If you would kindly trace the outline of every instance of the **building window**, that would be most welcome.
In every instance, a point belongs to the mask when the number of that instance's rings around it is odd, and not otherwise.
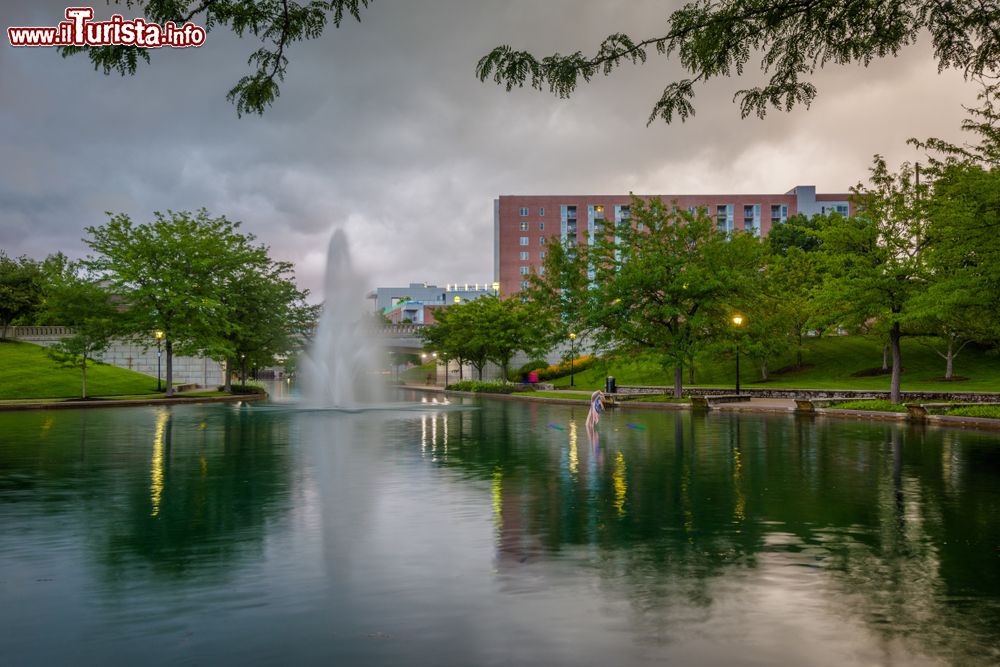
[[[771,205],[771,221],[772,225],[785,223],[787,221],[788,211],[787,205]]]
[[[520,254],[520,260],[523,261],[528,261],[529,259],[529,252],[527,251],[521,251]]]
[[[539,231],[544,231],[545,226],[544,223],[545,222],[538,222],[538,227]]]
[[[521,207],[519,210],[520,216],[524,217],[528,216],[530,210],[526,207]]]
[[[539,259],[543,261],[544,261],[546,255],[545,251],[540,251],[539,254]]]
[[[544,237],[539,237],[539,243],[540,245],[544,245],[546,242],[546,238]]]
[[[729,204],[724,205],[717,205],[717,210],[716,215],[718,228],[726,233],[732,233],[734,229],[733,222],[733,205]]]
[[[522,221],[520,224],[520,231],[528,231],[529,227],[529,223],[527,222]]]
[[[545,270],[544,266],[540,266],[537,271],[538,275],[544,275],[545,271]]]
[[[519,238],[519,245],[524,246],[528,246],[529,244],[529,237],[525,236],[523,236]]]
[[[521,289],[528,289],[530,284],[529,281],[521,281],[520,286]]]
[[[521,266],[519,270],[521,275],[529,275],[530,270],[528,266]]]
[[[543,217],[545,213],[545,211],[544,207],[539,207],[538,211],[538,215],[541,217]]]
[[[831,215],[835,213],[845,217],[849,216],[849,210],[847,205],[835,204],[834,205],[821,207],[821,211],[823,215]]]

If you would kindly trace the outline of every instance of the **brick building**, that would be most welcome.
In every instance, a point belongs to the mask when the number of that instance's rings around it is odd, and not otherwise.
[[[526,287],[529,275],[538,271],[549,245],[574,238],[577,243],[586,243],[589,235],[593,234],[595,222],[603,220],[610,224],[626,219],[629,214],[631,195],[586,195],[566,196],[544,195],[501,195],[494,203],[494,280],[499,283],[501,296],[508,296]],[[817,194],[815,186],[797,186],[785,194],[658,195],[666,204],[693,211],[704,207],[718,222],[720,229],[747,231],[758,236],[766,236],[773,225],[782,223],[790,216],[802,213],[809,217],[837,213],[848,215],[854,212],[847,193]],[[648,200],[657,195],[641,195],[642,199]]]

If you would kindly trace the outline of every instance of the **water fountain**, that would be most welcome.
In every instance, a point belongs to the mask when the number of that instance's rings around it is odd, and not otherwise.
[[[303,360],[302,366],[303,400],[308,407],[346,409],[359,409],[384,402],[384,387],[381,377],[374,374],[384,356],[370,329],[370,316],[364,298],[366,280],[353,266],[346,234],[338,228],[332,235],[329,246],[324,286],[324,304],[314,340]]]

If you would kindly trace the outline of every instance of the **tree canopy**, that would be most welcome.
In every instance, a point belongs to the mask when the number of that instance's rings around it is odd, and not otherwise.
[[[367,7],[371,0],[309,0],[302,3],[285,0],[107,0],[112,3],[142,10],[147,20],[159,23],[171,21],[179,26],[195,20],[208,32],[226,26],[240,37],[249,36],[259,38],[263,45],[249,56],[248,61],[252,71],[241,78],[227,93],[227,99],[235,104],[238,115],[253,113],[260,114],[280,96],[279,82],[284,79],[289,63],[288,52],[293,42],[319,38],[329,23],[339,28],[347,16],[360,21],[361,10]],[[131,46],[69,47],[60,47],[63,57],[85,51],[95,68],[107,74],[117,72],[123,75],[136,74],[140,60],[150,63],[149,49]]]
[[[593,53],[555,54],[540,58],[507,45],[498,46],[480,59],[475,72],[482,82],[489,78],[509,90],[527,85],[565,98],[598,74],[608,75],[622,65],[644,63],[651,53],[675,58],[688,76],[668,83],[653,107],[647,122],[685,120],[696,113],[693,102],[696,87],[715,77],[743,76],[755,58],[766,80],[763,84],[740,89],[734,96],[744,118],[753,115],[764,117],[770,108],[788,111],[801,103],[808,107],[818,93],[811,79],[818,69],[833,65],[859,64],[867,66],[874,60],[896,55],[929,32],[939,70],[959,69],[967,79],[1000,74],[1000,4],[995,0],[960,2],[933,0],[696,0],[671,13],[659,35],[637,39],[619,32],[608,36]]]

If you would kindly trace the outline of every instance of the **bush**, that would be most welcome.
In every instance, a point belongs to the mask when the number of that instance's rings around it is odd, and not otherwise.
[[[519,368],[508,372],[508,379],[512,382],[521,382],[527,373],[548,367],[548,363],[544,360],[534,360],[528,362]]]
[[[981,406],[970,406],[951,409],[947,411],[946,415],[988,418],[1000,419],[1000,406],[996,405],[983,405]]]
[[[252,384],[233,384],[232,385],[232,394],[265,394],[267,393],[263,386]],[[219,386],[217,391],[224,391],[224,386]]]
[[[486,393],[509,394],[520,391],[525,391],[525,386],[504,382],[488,382],[472,380],[467,380],[455,383],[446,386],[446,390],[460,391],[478,393]]]
[[[829,405],[827,407],[834,409],[895,412],[906,412],[905,406],[898,404],[891,403],[890,401],[881,399],[858,399],[860,400],[846,401]]]
[[[572,369],[570,360],[538,370],[539,381],[546,381],[568,375],[572,372],[581,372],[587,370],[597,362],[597,358],[591,355],[587,355],[575,358],[572,363]]]

